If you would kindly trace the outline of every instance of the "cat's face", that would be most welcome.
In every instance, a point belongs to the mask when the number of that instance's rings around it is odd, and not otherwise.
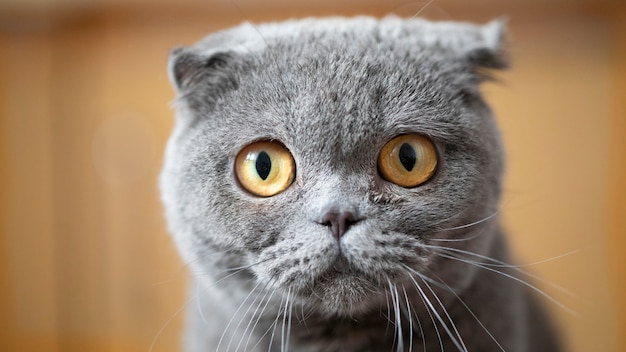
[[[229,269],[247,266],[245,280],[275,290],[325,314],[354,315],[384,301],[388,285],[409,286],[413,272],[444,277],[451,286],[463,286],[472,278],[466,267],[440,266],[440,241],[477,236],[471,241],[446,242],[452,246],[480,252],[491,236],[479,236],[494,224],[485,220],[474,226],[464,226],[490,217],[497,210],[501,172],[501,148],[490,112],[478,95],[479,66],[497,66],[499,27],[439,25],[418,21],[356,19],[320,22],[310,21],[260,27],[258,31],[243,27],[211,37],[194,47],[173,53],[171,73],[179,95],[177,125],[169,144],[161,184],[170,227],[186,260],[213,279],[233,273]]]

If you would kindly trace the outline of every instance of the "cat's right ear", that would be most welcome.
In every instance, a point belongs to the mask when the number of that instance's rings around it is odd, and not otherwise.
[[[224,83],[228,83],[228,86],[237,85],[227,72],[228,63],[233,61],[232,53],[227,52],[217,51],[209,54],[196,52],[188,48],[182,47],[172,50],[169,57],[168,70],[168,76],[177,93],[184,93],[195,88],[202,82],[206,82],[209,87],[215,85],[218,90],[224,89]]]

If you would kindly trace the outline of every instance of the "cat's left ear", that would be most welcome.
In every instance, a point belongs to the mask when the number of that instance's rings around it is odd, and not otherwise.
[[[499,18],[479,27],[480,40],[467,47],[464,56],[474,68],[478,69],[482,68],[493,69],[504,69],[509,67],[509,61],[506,52],[506,28],[507,20],[504,18]]]

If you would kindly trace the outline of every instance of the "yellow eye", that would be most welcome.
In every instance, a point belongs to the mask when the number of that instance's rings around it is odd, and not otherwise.
[[[275,195],[285,190],[293,181],[295,174],[295,163],[291,154],[284,146],[278,143],[267,141],[262,141],[251,144],[240,151],[235,160],[235,170],[236,176],[241,186],[251,193],[258,196],[267,197]]]
[[[394,183],[402,187],[409,188],[417,186],[425,182],[434,174],[437,164],[437,152],[433,143],[424,136],[411,134],[397,136],[389,141],[381,150],[378,160],[378,168],[384,179]]]

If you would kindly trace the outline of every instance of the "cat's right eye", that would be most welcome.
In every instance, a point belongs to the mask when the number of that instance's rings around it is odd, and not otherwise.
[[[270,141],[260,141],[249,145],[241,150],[237,156],[235,162],[235,174],[240,184],[244,189],[253,194],[262,197],[269,197],[277,194],[283,191],[290,186],[294,179],[295,175],[295,163],[291,154],[282,144]]]

